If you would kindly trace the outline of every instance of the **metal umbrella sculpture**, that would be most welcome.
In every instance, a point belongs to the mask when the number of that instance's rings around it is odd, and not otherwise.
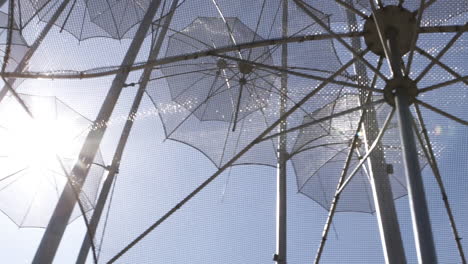
[[[287,104],[291,105],[302,89],[308,89],[307,85],[297,87],[289,92],[289,96],[285,94],[286,87],[278,67],[270,69],[264,65],[273,65],[272,56],[269,49],[263,48],[249,49],[187,62],[180,62],[166,65],[161,69],[169,85],[168,91],[155,90],[156,84],[147,90],[158,108],[164,125],[167,138],[192,146],[207,156],[217,167],[221,167],[249,142],[253,139],[286,109]],[[226,17],[220,18],[202,17],[196,19],[187,27],[169,38],[166,56],[171,56],[192,50],[194,51],[225,46],[235,43],[241,43],[251,40],[262,40],[254,31],[246,27],[239,19]],[[280,142],[267,141],[258,145],[238,159],[234,165],[251,164],[277,166],[280,179],[285,180],[285,170],[290,148],[283,137]],[[317,59],[312,62],[295,63],[296,68],[305,69],[318,75],[302,74],[311,78],[320,78],[320,74],[339,66],[339,61],[330,43],[313,49],[305,48]],[[296,34],[313,29],[306,19],[290,28]],[[284,221],[283,226],[279,224],[285,237],[278,237],[279,245],[286,247],[285,213],[278,221]],[[275,260],[280,264],[286,260],[285,249],[278,250]],[[294,15],[299,21],[301,10],[288,10],[286,5],[286,10]],[[326,102],[337,96],[332,93],[324,98]],[[279,215],[286,208],[278,208]],[[285,189],[277,196],[286,195]],[[324,102],[312,104],[315,108]],[[300,113],[307,114],[304,107]],[[153,78],[159,79],[156,71]],[[284,188],[284,183],[277,188]],[[283,202],[284,196],[278,200]],[[337,86],[336,93],[341,86]]]
[[[79,148],[83,141],[85,133],[90,127],[91,122],[61,101],[54,97],[49,97],[26,95],[20,95],[35,117],[28,115],[14,99],[10,98],[0,105],[0,131],[1,149],[0,210],[8,216],[18,227],[46,227],[61,191],[68,181],[66,174],[76,160]],[[95,160],[96,165],[91,166],[89,179],[84,186],[80,198],[80,204],[85,213],[89,213],[93,210],[104,169],[101,155],[99,152]],[[76,207],[73,212],[70,222],[81,215],[80,208]],[[59,163],[58,157],[64,164]]]
[[[391,67],[400,67],[401,62],[393,63],[387,67],[383,66],[382,68],[374,63],[370,63],[369,60],[380,61],[377,57],[383,57],[384,51],[391,63],[392,59],[388,50],[392,47],[387,47],[387,44],[381,45],[381,41],[392,34],[385,31],[382,38],[381,26],[374,22],[373,18],[361,12],[348,2],[336,1],[349,9],[349,13],[341,12],[340,15],[357,14],[367,19],[363,20],[366,24],[363,32],[363,24],[359,24],[356,20],[340,17],[337,20],[331,19],[333,21],[346,21],[350,24],[344,28],[357,32],[356,36],[364,36],[365,41],[357,46],[355,41],[352,45],[343,40],[345,33],[339,32],[343,27],[328,26],[317,18],[317,15],[310,11],[313,9],[302,1],[296,0],[295,2],[299,8],[303,9],[310,17],[323,27],[325,31],[333,37],[343,50],[350,51],[353,56],[355,61],[350,61],[337,71],[321,85],[315,90],[307,94],[293,107],[283,115],[281,119],[276,121],[242,149],[222,166],[219,171],[215,173],[170,211],[157,221],[114,258],[114,260],[124,253],[160,224],[195,195],[208,184],[216,178],[223,170],[241,160],[242,156],[250,151],[260,142],[265,141],[265,138],[272,138],[272,136],[266,136],[283,120],[289,116],[304,103],[312,97],[329,82],[335,78],[347,67],[355,63],[358,84],[361,84],[361,88],[374,91],[385,95],[385,101],[393,107],[395,104],[394,98],[401,98],[407,96],[411,97],[411,102],[415,102],[417,122],[421,128],[421,134],[414,135],[412,131],[414,123],[411,118],[411,112],[401,113],[405,108],[400,106],[396,103],[400,119],[398,127],[401,130],[403,143],[401,147],[404,167],[407,179],[410,197],[413,203],[420,204],[417,209],[413,207],[413,216],[419,220],[414,222],[417,239],[418,257],[427,261],[432,261],[436,260],[434,251],[431,247],[432,242],[430,230],[421,231],[420,229],[430,227],[427,213],[425,210],[424,194],[420,180],[421,169],[418,165],[411,167],[419,162],[417,161],[420,156],[417,151],[415,143],[408,142],[409,139],[414,139],[418,141],[422,147],[422,151],[433,171],[441,188],[443,197],[446,197],[439,171],[436,164],[436,157],[426,128],[418,106],[423,106],[456,122],[466,125],[466,121],[451,114],[446,111],[434,107],[422,101],[417,98],[425,97],[425,93],[431,91],[447,86],[464,82],[466,78],[449,67],[445,63],[440,61],[443,55],[451,48],[455,48],[454,44],[456,39],[460,37],[466,29],[466,26],[420,26],[420,21],[425,21],[426,25],[445,23],[452,18],[452,21],[466,21],[463,10],[458,9],[454,11],[453,5],[449,5],[450,8],[446,9],[450,14],[436,12],[440,5],[433,4],[437,1],[418,4],[411,3],[407,8],[415,7],[419,10],[414,13],[410,12],[405,9],[406,5],[404,0],[399,2],[400,6],[386,6],[380,2],[379,11],[374,8],[373,12],[377,12],[376,19],[378,23],[379,15],[383,17],[384,29],[392,28],[402,32],[399,39],[401,47],[390,41],[393,46],[393,55],[400,49],[405,48],[401,53],[409,55],[405,59],[405,71],[410,72],[410,77],[403,78],[398,76],[398,71]],[[372,156],[379,152],[382,153],[386,146],[385,140],[380,143],[378,143],[383,134],[377,134],[378,130],[373,123],[377,119],[375,110],[368,110],[364,100],[362,98],[367,96],[360,95],[359,106],[325,118],[328,119],[354,111],[365,110],[362,120],[367,120],[363,127],[374,136],[371,140],[367,139],[365,143],[371,146],[367,150],[373,149],[375,151],[364,153],[368,156]],[[456,33],[452,39],[448,44],[438,55],[434,56],[424,51],[424,49],[416,46],[427,46],[431,47],[435,43],[417,42],[417,36],[420,35],[420,40],[425,38],[424,34],[431,35],[431,33],[452,32]],[[431,84],[423,88],[416,89],[415,83],[424,83],[424,78],[429,71],[436,68],[446,72],[455,78],[434,85],[434,80],[428,80]],[[387,229],[394,224],[399,225],[396,221],[396,214],[391,212],[389,213],[387,209],[382,209],[383,214],[378,221],[387,221],[387,225],[381,226],[382,232],[387,237],[382,240],[388,239],[392,236],[391,231],[397,231],[393,234],[399,236],[399,229]],[[380,207],[385,205],[393,207],[388,199],[384,201],[385,196],[379,196],[382,189],[386,189],[388,194],[392,195],[390,184],[383,182],[373,190]],[[447,207],[447,209],[461,258],[464,261],[463,253],[452,214],[449,208],[447,199],[444,198],[444,202]],[[228,58],[246,63],[250,63],[243,59],[234,59],[234,57],[224,56],[217,53],[216,49],[209,52],[187,55],[185,59],[195,59],[200,56],[215,55],[222,58]],[[176,114],[193,108],[192,101],[187,101],[182,105],[178,104],[168,109],[163,109],[163,113],[168,111],[172,111]],[[386,260],[392,263],[399,259],[405,261],[404,253],[398,255],[395,250],[393,253],[390,247],[384,250]],[[375,73],[378,78],[371,87],[364,87],[363,83],[368,81],[368,77],[363,75],[367,70]],[[276,135],[289,133],[300,129],[316,121],[312,121],[299,126],[288,129],[283,132]],[[392,240],[397,251],[403,249],[400,239]],[[381,164],[385,166],[386,174],[392,174],[392,166],[382,162]],[[389,79],[386,74],[391,73],[390,69],[397,73],[395,78]],[[352,146],[358,145],[359,137],[353,135]],[[348,183],[340,179],[338,189],[340,192],[344,185]],[[375,139],[376,145],[383,144],[383,147],[376,148],[370,145]],[[424,12],[424,8],[428,10],[426,20],[422,19]],[[362,51],[360,47],[364,43],[368,46],[366,50]],[[374,181],[379,177],[377,173],[369,181]],[[351,161],[353,156],[353,150],[350,155],[346,160]],[[345,172],[347,171],[351,162],[346,162]],[[406,91],[400,87],[405,87],[408,92],[404,95],[398,94]],[[251,65],[260,66],[259,63],[252,62]],[[237,45],[238,50],[242,48],[242,45]],[[389,18],[395,15],[398,19]],[[396,145],[393,141],[389,146]],[[456,48],[453,54],[458,54]],[[410,70],[410,65],[413,65],[413,70]],[[413,60],[419,62],[411,64]],[[358,37],[351,40],[360,40]],[[417,237],[419,236],[426,236],[425,238]],[[369,54],[370,51],[376,55]],[[414,77],[415,81],[409,79]],[[369,6],[373,6],[372,1]],[[390,158],[395,154],[390,154]],[[417,190],[415,194],[415,184]],[[339,14],[333,14],[335,17]],[[396,58],[401,58],[398,56],[394,56]],[[363,54],[367,54],[366,58]],[[375,162],[371,162],[373,166]],[[346,176],[346,172],[342,174]],[[334,200],[332,204],[336,204]],[[449,2],[452,4],[456,2]]]
[[[287,140],[288,145],[301,150],[310,143],[305,134],[309,130],[319,134],[324,128],[330,140],[327,144],[350,142],[346,146],[348,151],[338,181],[337,193],[331,203],[329,219],[323,237],[324,242],[335,210],[340,211],[348,203],[338,204],[342,191],[352,187],[364,176],[369,175],[374,205],[377,215],[384,248],[384,257],[387,263],[405,263],[406,259],[393,201],[396,184],[391,184],[396,166],[388,166],[398,149],[385,148],[396,144],[386,141],[385,127],[389,133],[395,131],[388,117],[384,123],[377,106],[384,101],[398,112],[403,164],[412,212],[417,253],[420,263],[434,263],[436,258],[421,176],[420,156],[416,147],[418,142],[439,184],[461,260],[465,262],[461,242],[444,188],[433,145],[437,143],[443,146],[447,139],[436,135],[453,124],[467,126],[467,121],[459,117],[466,112],[466,79],[463,58],[465,53],[467,4],[457,1],[352,1],[318,2],[295,0],[290,1],[291,9],[299,10],[323,29],[302,35],[268,34],[269,28],[278,29],[273,22],[267,25],[251,23],[258,10],[261,16],[263,9],[251,9],[249,3],[239,9],[229,8],[230,15],[223,16],[220,1],[213,0],[214,13],[199,7],[206,3],[191,1],[198,5],[177,17],[185,26],[184,19],[219,14],[224,23],[228,43],[220,47],[205,39],[205,47],[158,59],[154,58],[135,64],[136,57],[161,2],[151,1],[126,55],[120,66],[79,71],[67,71],[66,66],[59,72],[27,72],[24,67],[14,72],[2,71],[2,76],[8,78],[57,78],[82,79],[115,74],[115,78],[82,148],[70,175],[79,191],[87,180],[88,170],[97,153],[111,115],[130,71],[155,68],[166,69],[182,61],[188,64],[208,57],[206,64],[214,66],[211,72],[202,67],[195,69],[214,79],[224,76],[223,88],[213,87],[218,94],[207,91],[203,96],[229,95],[232,87],[232,100],[220,101],[229,111],[207,115],[208,111],[218,108],[216,104],[204,103],[202,98],[187,98],[178,102],[181,93],[162,92],[162,96],[172,102],[168,107],[158,106],[162,113],[183,121],[178,128],[188,125],[186,137],[197,137],[210,143],[212,132],[203,127],[213,123],[224,124],[223,139],[230,133],[245,133],[249,122],[254,123],[252,136],[233,150],[228,156],[219,158],[223,151],[213,151],[218,170],[149,227],[110,261],[114,262],[178,210],[229,167],[253,161],[257,164],[277,165],[275,155],[254,155],[258,150],[277,151],[278,143],[270,140],[279,137]],[[71,189],[66,186],[33,263],[51,263],[76,202]],[[305,67],[302,63],[316,58],[310,52],[317,48],[335,49],[339,57],[346,62],[330,69]],[[233,39],[235,23],[227,21],[229,17],[242,16],[244,11],[250,14],[245,24],[254,24],[255,31],[266,38],[238,42]],[[270,78],[276,81],[267,87],[248,87],[249,79],[242,75],[265,71],[261,84]],[[273,55],[271,61],[258,61],[245,55],[250,49],[263,49]],[[357,149],[364,154],[358,165],[367,165],[351,181],[348,173],[356,161]],[[290,52],[278,67],[273,64],[275,58],[284,56],[264,47],[280,44],[282,50]],[[342,107],[343,95],[350,96],[349,103],[340,113],[329,108]],[[344,127],[353,127],[357,133],[343,132],[338,135],[329,135]],[[283,15],[283,21],[301,21],[304,16],[290,17]],[[270,91],[257,99],[253,88]],[[57,19],[66,6],[65,1],[53,16]],[[285,82],[284,77],[288,77],[288,93],[278,83]],[[340,116],[348,116],[353,122],[340,121]],[[362,111],[359,120],[349,113]],[[346,70],[354,66],[354,75],[346,74]],[[385,98],[369,96],[368,91],[381,95]],[[229,140],[220,145],[228,147],[233,141]],[[318,118],[324,111],[333,114]],[[368,72],[377,76],[372,82]],[[357,88],[359,92],[349,93],[351,88]],[[336,127],[336,122],[343,122],[342,127]],[[234,87],[230,78],[238,80]],[[330,176],[336,185],[336,175]],[[329,193],[325,205],[330,205]],[[53,24],[50,20],[46,26],[50,28]],[[264,6],[274,1],[263,1]],[[308,177],[312,181],[321,177]],[[289,102],[281,110],[284,101]],[[278,262],[286,260],[278,256]],[[268,17],[275,21],[275,15]]]

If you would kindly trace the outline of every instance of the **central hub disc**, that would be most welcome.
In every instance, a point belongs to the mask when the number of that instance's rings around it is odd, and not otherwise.
[[[251,73],[253,69],[253,65],[246,62],[240,61],[238,64],[238,66],[240,73],[245,74],[249,74]]]
[[[382,31],[383,36],[385,39],[390,29],[397,32],[397,40],[401,55],[405,54],[410,50],[411,42],[416,31],[417,26],[415,14],[401,7],[390,5],[376,11],[375,15]],[[369,49],[374,53],[380,56],[385,56],[374,19],[373,14],[366,19],[364,26],[364,40]]]
[[[409,98],[409,102],[413,104],[414,100],[418,94],[418,90],[417,87],[416,82],[406,77],[399,79],[392,79],[388,81],[384,89],[384,97],[387,103],[393,106],[395,105],[395,100],[394,98],[396,93],[402,94],[408,96]]]

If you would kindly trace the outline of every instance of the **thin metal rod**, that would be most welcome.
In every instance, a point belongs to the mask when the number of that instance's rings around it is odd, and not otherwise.
[[[312,12],[307,8],[307,4],[305,4],[303,0],[293,0],[298,7],[299,7],[320,26],[331,35],[341,44],[357,58],[376,74],[381,78],[386,81],[388,81],[387,77],[380,72],[361,55],[360,56],[359,51],[358,51],[354,49],[336,33],[333,31],[321,20]]]
[[[356,15],[360,16],[363,19],[367,19],[368,16],[360,11],[361,10],[356,9],[352,4],[348,3],[343,0],[335,0],[335,2],[344,7],[351,12],[352,12]]]
[[[327,80],[327,78],[323,77],[295,71],[289,70],[283,67],[279,67],[274,65],[270,65],[258,62],[253,61],[249,61],[237,58],[232,56],[221,54],[215,54],[214,56],[227,59],[236,61],[246,63],[262,68],[271,69],[283,73],[314,80],[323,81]],[[378,93],[383,93],[383,90],[365,86],[361,84],[361,85],[343,81],[335,80],[330,80],[330,83],[336,84],[359,89],[370,91]]]
[[[418,138],[426,156],[429,162],[435,177],[440,189],[442,198],[449,218],[450,224],[455,241],[456,242],[460,257],[463,264],[467,264],[467,263],[461,242],[461,238],[459,235],[456,225],[455,219],[452,212],[451,208],[445,188],[437,162],[428,133],[426,127],[421,111],[418,105],[416,103],[414,106],[416,110],[417,117],[422,129],[422,133],[425,139],[425,145],[417,132]],[[428,150],[423,146],[427,145],[427,149]]]
[[[436,63],[435,60],[440,60],[442,57],[453,45],[463,33],[464,32],[457,32],[459,33],[455,34],[449,42],[437,55],[424,69],[414,81],[417,83],[429,72]]]
[[[450,114],[431,105],[417,99],[415,99],[415,102],[428,109],[433,111],[434,112],[446,117],[450,119],[463,125],[468,126],[468,121],[466,121],[462,119]]]
[[[137,113],[146,88],[151,76],[152,68],[146,68],[142,75],[139,83],[139,87],[128,115],[115,152],[109,172],[104,182],[91,218],[90,223],[89,233],[92,234],[92,238],[94,238],[103,211],[117,174],[118,174],[120,164],[128,138],[134,123],[134,118]],[[173,0],[170,13],[166,19],[161,31],[157,36],[157,40],[149,56],[149,59],[156,59],[160,51],[169,26],[178,3],[178,0]],[[90,236],[85,236],[77,259],[76,264],[85,264],[91,244]]]
[[[321,242],[317,251],[314,263],[319,264],[323,251],[333,219],[340,197],[340,194],[336,192],[342,185],[347,174],[349,167],[351,163],[355,147],[356,148],[359,137],[359,132],[365,117],[364,112],[367,110],[364,110],[357,125],[357,127],[353,138],[351,144],[348,154],[337,185],[335,194],[330,206],[329,212],[327,218],[322,234]],[[372,96],[370,92],[366,101],[370,101]]]
[[[260,142],[272,139],[281,135],[290,133],[304,128],[313,125],[338,117],[349,114],[356,111],[365,109],[370,108],[375,105],[377,104],[384,103],[386,99],[381,99],[376,101],[372,101],[363,105],[339,112],[322,118],[313,120],[309,122],[290,128],[282,132],[280,132],[267,136],[260,140]]]
[[[404,91],[397,89],[395,97],[395,103],[399,118],[400,137],[402,146],[404,164],[407,181],[407,186],[410,206],[413,224],[413,231],[415,240],[416,250],[418,258],[418,262],[426,264],[437,263],[437,258],[432,233],[430,220],[418,157],[418,153],[415,142],[412,121],[412,115],[408,105],[410,105],[409,98]],[[390,31],[387,36],[391,52],[391,59],[390,64],[394,78],[402,78],[401,62],[401,58],[397,42],[397,33]]]
[[[324,88],[329,82],[323,82],[319,85],[293,106],[278,119],[268,127],[227,162],[212,175],[172,208],[131,242],[111,259],[109,260],[108,264],[114,263],[118,259],[152,231],[161,224],[209,184],[215,179],[224,171],[231,166],[250,149],[257,144],[267,135],[281,123],[285,120],[311,98]],[[345,64],[328,78],[331,80],[338,76],[357,60],[354,58]]]
[[[299,36],[266,40],[261,40],[253,42],[217,48],[203,51],[168,57],[136,64],[131,66],[110,66],[105,68],[112,70],[104,70],[101,68],[95,68],[83,71],[65,70],[63,72],[71,72],[73,73],[59,74],[52,72],[32,72],[28,71],[18,72],[6,72],[0,75],[9,78],[35,79],[39,78],[44,79],[86,79],[97,78],[111,75],[115,75],[128,70],[130,72],[172,63],[176,62],[190,60],[210,56],[216,56],[219,54],[240,50],[279,44],[300,42],[316,40],[333,39],[335,36],[324,34],[319,35],[311,35]],[[344,37],[358,37],[363,35],[363,32],[348,32],[346,33],[336,33],[337,36]]]
[[[53,26],[60,16],[63,11],[71,0],[63,0],[63,1],[52,16],[48,23],[47,22],[40,34],[34,42],[29,48],[19,63],[14,71],[16,73],[20,73],[24,71],[30,60],[41,44],[50,31]],[[3,100],[9,90],[9,86],[5,85],[0,92],[0,102]],[[7,81],[13,89],[14,88],[14,84],[16,80],[14,78]],[[3,77],[9,77],[5,73]]]
[[[430,60],[445,70],[449,73],[456,78],[462,78],[462,76],[458,73],[453,70],[448,66],[432,56],[428,53],[420,48],[416,46],[416,51]],[[467,85],[468,85],[468,80],[461,80]]]
[[[220,47],[215,49],[168,57],[136,64],[131,66],[119,67],[106,67],[112,70],[105,70],[96,68],[83,71],[66,70],[63,72],[73,72],[68,74],[51,72],[32,72],[28,71],[14,72],[7,72],[0,75],[9,78],[36,79],[38,78],[47,79],[86,79],[95,78],[118,74],[124,71],[135,71],[166,64],[181,61],[196,59],[201,57],[212,56],[218,53],[225,53],[227,52],[279,44],[286,43],[292,43],[328,39],[332,39],[336,37],[345,38],[359,37],[363,36],[364,32],[348,32],[344,33],[336,33],[333,35],[327,34],[295,36],[286,38],[282,38],[263,40],[240,44],[233,46]],[[438,26],[430,27],[420,27],[418,33],[435,33],[468,31],[468,24],[466,25]]]
[[[460,78],[458,78],[444,82],[437,84],[424,88],[419,89],[419,93],[422,93],[437,89],[450,85],[460,82],[464,82],[468,80],[468,76],[460,76]]]
[[[337,191],[337,194],[341,194],[341,193],[346,187],[355,175],[356,174],[371,155],[377,146],[379,145],[380,141],[388,127],[393,116],[395,112],[395,109],[392,109],[384,123],[383,127],[380,131],[372,144],[367,151],[367,152],[355,168],[350,174],[346,180],[342,185]]]
[[[86,138],[78,157],[78,161],[73,168],[70,175],[74,181],[77,191],[80,191],[85,181],[92,163],[99,148],[102,139],[106,130],[108,122],[122,90],[124,83],[130,72],[126,71],[119,74],[114,79],[107,95],[92,127]],[[35,264],[52,263],[76,202],[73,192],[67,184],[64,189],[37,250],[32,263]],[[122,66],[133,64],[144,41],[147,32],[151,25],[152,19],[155,15],[161,1],[151,1],[147,11],[131,43],[127,53],[123,59]]]
[[[277,170],[277,195],[276,208],[277,212],[276,219],[276,252],[274,260],[275,260],[277,264],[287,264],[287,161],[288,157],[287,150],[287,135],[283,134],[278,139],[278,147],[277,151],[278,155]],[[281,77],[281,84],[279,112],[279,116],[283,116],[285,114],[287,105],[288,81],[288,76],[286,72],[282,72]],[[288,36],[288,14],[289,10],[288,5],[288,0],[282,0],[282,37],[285,38]],[[281,47],[281,69],[287,69],[288,65],[288,44],[284,43]],[[286,119],[279,123],[279,132],[285,131],[287,128],[287,121]]]
[[[407,63],[405,70],[405,76],[409,75],[411,69],[411,65],[413,60],[414,54],[415,49],[419,34],[415,33],[412,36],[410,43],[410,48]],[[425,7],[425,0],[420,0],[420,4],[418,10],[417,9],[416,25],[416,29],[420,26],[423,14]]]

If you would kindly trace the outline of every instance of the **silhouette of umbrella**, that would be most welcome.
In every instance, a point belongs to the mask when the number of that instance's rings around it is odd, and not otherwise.
[[[66,176],[57,157],[61,158],[65,170],[69,172],[77,157],[77,153],[87,131],[90,127],[91,122],[55,97],[49,97],[26,95],[20,95],[35,117],[31,118],[11,97],[0,105],[0,140],[1,144],[0,165],[0,208],[18,227],[46,227],[63,187],[68,181]],[[93,208],[103,172],[103,161],[100,153],[94,162],[99,165],[93,165],[80,197],[81,204],[86,213],[91,212]],[[71,219],[75,219],[82,214],[77,206]]]

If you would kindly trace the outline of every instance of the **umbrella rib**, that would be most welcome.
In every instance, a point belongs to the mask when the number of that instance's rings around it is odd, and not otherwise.
[[[284,73],[286,73],[304,78],[311,79],[320,81],[324,81],[328,78],[308,74],[300,72],[288,70],[277,66],[264,64],[262,63],[240,59],[231,56],[220,54],[214,54],[214,56],[246,63],[256,66],[274,70]],[[372,91],[374,92],[383,93],[383,90],[370,87],[362,86],[357,84],[340,81],[332,79],[334,80],[329,80],[329,83],[332,83],[345,86]]]
[[[224,165],[202,183],[189,194],[168,211],[132,241],[124,248],[108,261],[108,264],[114,263],[118,259],[141,240],[167,219],[202,190],[222,173],[226,169],[234,164],[237,160],[254,146],[259,143],[262,139],[280,124],[284,120],[298,109],[298,106],[294,106],[285,113],[268,127],[253,140],[249,143],[240,151],[235,155]],[[305,103],[326,86],[329,82],[322,82],[299,102],[299,106]],[[345,64],[333,74],[329,78],[329,80],[333,79],[343,71],[345,70],[357,60],[353,58]],[[369,51],[367,49],[360,54],[364,54]]]
[[[323,163],[323,164],[312,173],[302,185],[299,189],[298,187],[298,192],[302,192],[302,190],[305,186],[314,176],[315,175],[317,175],[319,170],[320,170],[325,166],[339,155],[343,153],[341,152],[347,149],[347,147],[346,147],[339,150],[333,155],[324,162]],[[328,202],[326,198],[324,197],[326,201],[327,205],[328,203]],[[320,177],[318,177],[319,179],[320,181]]]
[[[416,46],[416,51],[430,60],[438,65],[456,78],[462,78],[462,76],[450,68],[450,67],[443,63],[439,60],[436,59],[428,53],[420,48]],[[463,80],[464,83],[468,85],[468,81],[467,80]]]
[[[116,177],[114,181],[112,186],[112,190],[110,194],[107,210],[102,233],[101,238],[99,244],[99,248],[97,254],[97,259],[99,262],[100,255],[102,251],[101,251],[107,229],[108,220],[110,213],[111,205],[113,200],[115,188],[117,180],[118,175],[116,175]]]
[[[431,58],[431,61],[417,77],[414,81],[417,83],[429,72],[436,63],[435,61],[438,60],[442,59],[441,58],[454,44],[463,33],[464,32],[459,32],[454,36],[453,36],[451,40],[448,43],[438,54],[434,59],[433,61]]]
[[[383,127],[380,131],[372,145],[369,149],[366,154],[355,168],[350,175],[343,184],[338,191],[338,193],[341,193],[346,187],[354,176],[359,170],[376,147],[383,136],[395,112],[395,108],[392,109],[392,110],[387,117],[387,118],[384,123]]]
[[[35,190],[34,194],[29,204],[25,214],[24,215],[19,225],[19,226],[23,226],[24,222],[25,221],[27,216],[29,215],[33,204],[36,197],[39,192],[40,186],[44,184],[43,180],[42,179],[39,185]]]
[[[468,80],[468,76],[460,76],[460,77],[455,79],[440,83],[430,86],[429,86],[425,88],[419,89],[419,93],[422,93],[437,89],[450,85],[460,82],[464,82]]]
[[[6,185],[1,188],[0,191],[6,190],[5,189],[13,184],[22,178],[25,177],[26,174],[22,173],[24,174],[22,174],[18,177]],[[29,166],[25,168],[23,169],[25,170],[29,168]]]
[[[438,184],[445,207],[449,218],[450,224],[454,238],[456,242],[462,263],[465,264],[467,263],[461,242],[461,238],[459,235],[458,231],[449,201],[448,197],[437,162],[436,158],[431,145],[432,145],[429,137],[421,111],[418,105],[416,103],[414,106],[416,110],[417,117],[422,128],[422,133],[424,137],[427,148],[425,148],[424,143],[420,136],[418,134],[418,138],[423,149],[427,159],[432,169],[434,175]]]
[[[468,126],[468,121],[466,121],[462,119],[448,113],[442,110],[424,102],[417,99],[414,99],[417,104],[419,104],[432,111],[448,118],[463,125]]]
[[[352,12],[357,15],[364,19],[367,19],[368,16],[364,14],[364,13],[360,11],[350,4],[341,0],[335,0],[335,2],[351,11]]]
[[[25,170],[29,168],[27,167],[25,167],[21,169],[6,176],[0,179],[0,183],[1,182],[18,174],[19,173],[20,173]],[[0,190],[4,190],[2,189],[0,189]]]
[[[307,4],[302,0],[293,0],[296,4],[299,7],[308,15],[318,24],[331,35],[340,43],[354,55],[357,59],[361,61],[370,69],[374,72],[381,78],[385,81],[388,81],[388,78],[385,76],[371,64],[366,60],[362,54],[355,50],[347,43],[337,34],[332,30],[322,21],[306,7]]]
[[[352,108],[323,118],[317,119],[307,123],[291,128],[290,128],[285,131],[270,135],[261,139],[260,141],[263,141],[272,138],[276,137],[282,134],[286,134],[303,128],[312,125],[337,117],[348,114],[355,111],[360,110],[362,110],[373,106],[373,105],[385,102],[385,99],[381,99],[376,101],[370,102],[368,104]]]
[[[120,33],[117,23],[116,19],[113,12],[112,13],[112,8],[109,2],[109,0],[105,0],[108,6],[110,14],[112,18],[113,23],[115,27],[115,31],[116,29],[118,39],[121,39]]]
[[[411,66],[413,60],[414,54],[415,49],[419,34],[415,33],[414,33],[411,38],[409,54],[408,56],[407,65],[405,69],[405,75],[408,76],[410,72]],[[423,14],[426,7],[425,4],[425,0],[420,0],[420,3],[419,8],[417,12],[416,29],[420,26]]]
[[[75,5],[77,1],[78,0],[74,0],[67,15],[64,20],[63,24],[61,26],[60,32],[62,32],[64,28],[67,23],[70,16],[74,9]],[[17,2],[22,2],[20,1],[19,1]]]

